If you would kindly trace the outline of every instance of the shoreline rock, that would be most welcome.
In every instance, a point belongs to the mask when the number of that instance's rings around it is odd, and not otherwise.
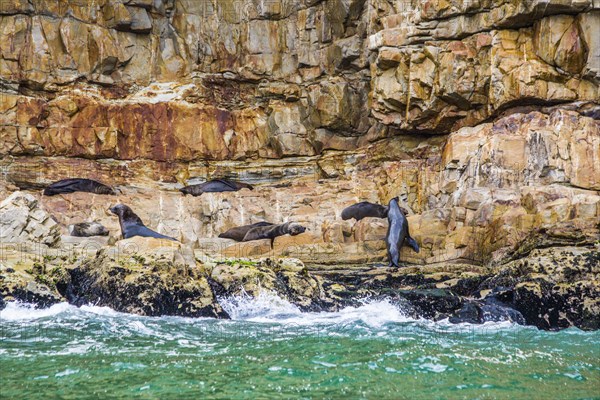
[[[78,306],[89,304],[110,307],[117,311],[149,316],[172,316],[230,318],[219,303],[220,299],[243,295],[253,297],[268,291],[306,311],[336,311],[347,306],[359,306],[364,299],[388,299],[398,305],[407,316],[436,320],[447,319],[452,323],[479,323],[506,320],[547,330],[553,330],[575,327],[585,330],[600,330],[600,254],[598,246],[552,247],[532,250],[527,256],[491,267],[466,264],[441,264],[392,269],[371,264],[316,266],[307,266],[297,259],[232,259],[186,264],[181,257],[165,257],[164,248],[115,258],[115,253],[109,245],[96,252],[71,259],[52,257],[0,269],[0,292],[4,301],[22,301],[45,307],[63,301]]]

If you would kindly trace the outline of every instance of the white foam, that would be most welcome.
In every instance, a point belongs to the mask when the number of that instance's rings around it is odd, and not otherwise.
[[[401,323],[415,320],[405,315],[398,306],[393,304],[388,300],[381,300],[373,301],[365,300],[361,306],[357,307],[347,307],[336,313],[318,313],[319,316],[327,318],[328,314],[333,314],[335,323],[348,323],[361,321],[371,327],[381,327],[386,324],[391,323]]]
[[[234,321],[243,321],[303,326],[324,325],[336,325],[340,327],[361,325],[379,330],[380,335],[387,335],[384,328],[386,324],[415,323],[429,330],[446,333],[465,333],[465,329],[474,334],[487,334],[518,329],[528,329],[508,321],[496,322],[487,322],[481,325],[465,324],[452,324],[448,320],[438,321],[411,318],[405,315],[398,305],[388,300],[363,300],[360,306],[344,308],[336,312],[303,312],[295,305],[269,291],[263,291],[255,298],[243,292],[238,296],[219,299],[219,303]],[[150,336],[155,336],[154,327],[146,324],[153,320],[166,319],[174,322],[195,324],[202,320],[213,318],[194,318],[167,316],[159,317],[144,317],[115,311],[111,308],[88,305],[77,307],[63,302],[44,309],[27,304],[15,302],[9,302],[4,310],[0,310],[0,321],[29,321],[61,315],[83,317],[93,315],[108,317],[126,317],[131,320],[127,325],[128,331]],[[396,333],[395,338],[401,341],[402,337]],[[177,338],[168,336],[168,340]]]
[[[257,322],[265,322],[304,325],[325,324],[330,325],[341,325],[361,322],[371,327],[380,327],[389,323],[400,323],[415,320],[405,316],[398,307],[387,300],[370,301],[366,299],[360,307],[346,307],[337,312],[302,312],[299,308],[271,292],[263,291],[257,297],[252,297],[244,293],[239,296],[228,298],[219,299],[220,304],[233,320],[243,320]]]
[[[6,308],[0,311],[0,320],[5,321],[27,321],[34,320],[62,315],[68,315],[81,314],[79,315],[92,314],[102,316],[124,316],[129,314],[118,312],[108,307],[103,307],[88,305],[84,305],[79,308],[73,305],[63,302],[55,304],[47,308],[38,308],[34,305],[26,303],[14,302],[8,302]]]
[[[90,350],[99,351],[105,347],[101,343],[94,340],[86,340],[83,342],[78,342],[72,341],[68,343],[65,347],[58,351],[47,353],[50,355],[78,355],[89,354]]]
[[[67,369],[63,371],[55,374],[55,377],[62,377],[78,373],[79,371],[79,369]]]
[[[218,299],[220,304],[233,320],[246,320],[260,322],[273,322],[302,314],[299,308],[269,291],[263,291],[258,296],[253,297],[244,292],[238,296]]]
[[[93,314],[104,316],[112,316],[127,315],[129,314],[119,312],[112,309],[108,307],[95,306],[89,305],[84,305],[79,308],[82,311],[87,312]]]
[[[15,302],[8,302],[5,309],[0,311],[0,321],[21,321],[34,320],[54,316],[75,308],[76,307],[72,306],[65,302],[56,304],[48,308],[36,308],[33,305]]]
[[[432,326],[442,329],[446,332],[451,332],[464,333],[466,328],[473,333],[493,333],[508,330],[512,330],[515,328],[528,328],[511,321],[487,321],[481,324],[474,324],[466,322],[456,323],[451,323],[448,318],[434,322]],[[433,321],[426,320],[429,322],[433,322]]]
[[[448,366],[443,364],[431,363],[424,363],[418,366],[420,367],[420,368],[431,372],[438,373],[444,372],[447,370]]]

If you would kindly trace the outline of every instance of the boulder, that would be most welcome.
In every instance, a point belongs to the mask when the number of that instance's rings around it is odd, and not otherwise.
[[[0,300],[0,309],[4,308],[6,301],[17,301],[25,303],[29,303],[41,308],[45,308],[65,300],[58,291],[53,281],[46,278],[45,271],[35,270],[43,267],[43,264],[37,263],[31,263],[26,266],[22,264],[13,268],[4,266],[0,267]]]
[[[306,311],[315,311],[322,310],[330,301],[324,296],[320,281],[308,273],[303,263],[298,260],[290,259],[275,260],[267,258],[256,261],[234,259],[224,262],[220,262],[212,268],[210,275],[211,280],[220,288],[217,292],[217,296],[224,297],[238,296],[243,294],[255,297],[265,291],[273,293],[282,298],[291,302]]]
[[[150,316],[173,315],[196,317],[228,317],[216,301],[210,285],[200,268],[191,268],[186,265],[163,259],[160,254],[156,254],[156,258],[145,257],[138,254],[114,258],[102,249],[95,257],[84,258],[69,271],[70,282],[62,294],[74,305],[92,304],[110,307],[117,311]]]
[[[21,192],[14,192],[0,203],[0,241],[7,243],[18,243],[22,242],[37,243],[53,247],[60,244],[60,230],[58,224],[53,220],[52,216],[39,206],[38,201],[33,195]]]
[[[358,242],[369,241],[384,241],[386,236],[388,225],[387,219],[375,218],[371,217],[367,217],[355,223],[354,228],[354,240]]]

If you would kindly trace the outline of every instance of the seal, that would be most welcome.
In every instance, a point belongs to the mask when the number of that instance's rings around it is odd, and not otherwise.
[[[126,205],[122,204],[118,204],[108,209],[114,214],[118,216],[123,238],[126,239],[136,236],[149,237],[177,241],[176,239],[159,233],[147,228],[139,217]]]
[[[104,226],[97,222],[84,222],[73,224],[68,226],[69,234],[72,236],[79,237],[102,236],[106,236],[110,233]]]
[[[244,238],[248,231],[254,228],[258,227],[271,226],[275,224],[267,222],[261,222],[232,228],[218,235],[219,238],[227,238],[235,240],[239,242],[243,241]]]
[[[299,224],[294,222],[288,222],[283,224],[256,227],[249,230],[244,237],[242,241],[244,242],[248,241],[264,239],[271,239],[271,246],[273,246],[274,239],[279,236],[282,236],[288,234],[292,236],[298,235],[306,231],[306,228]]]
[[[391,199],[388,205],[388,229],[386,235],[386,243],[389,262],[389,267],[399,267],[399,259],[401,247],[405,244],[412,248],[415,252],[419,253],[419,247],[415,240],[410,237],[409,231],[408,222],[398,203],[398,197]]]
[[[347,220],[353,218],[359,221],[364,218],[368,217],[385,218],[387,217],[388,207],[378,204],[363,201],[350,206],[346,208],[342,211],[341,216],[343,220]]]
[[[88,192],[97,194],[114,195],[116,194],[112,188],[99,182],[90,179],[78,178],[73,178],[71,179],[65,179],[53,183],[44,190],[43,194],[46,196],[51,196],[65,193],[84,192]]]
[[[222,192],[237,191],[245,188],[253,190],[253,186],[248,184],[239,182],[222,179],[215,179],[201,184],[185,186],[179,190],[185,195],[190,194],[193,196],[199,196],[204,193],[211,192]]]

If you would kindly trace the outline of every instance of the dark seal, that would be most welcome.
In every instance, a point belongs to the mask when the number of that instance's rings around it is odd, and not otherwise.
[[[390,267],[394,266],[399,268],[399,259],[401,247],[405,244],[412,248],[415,252],[419,253],[419,247],[415,240],[410,237],[409,231],[408,222],[398,203],[398,199],[397,197],[390,200],[388,207],[388,228],[386,236],[386,241],[389,264]]]
[[[73,224],[68,226],[70,236],[80,237],[101,236],[106,236],[110,233],[104,226],[97,222],[84,222],[82,223]]]
[[[97,194],[112,195],[116,194],[112,188],[99,182],[90,179],[78,178],[74,178],[72,179],[65,179],[53,183],[44,190],[43,194],[47,196],[51,196],[65,193],[84,192],[88,192]]]
[[[297,223],[293,222],[288,222],[283,224],[257,227],[251,229],[247,232],[242,241],[244,242],[248,241],[264,239],[271,239],[271,247],[273,244],[273,242],[276,237],[281,236],[288,234],[292,236],[298,235],[306,231],[306,228]]]
[[[342,211],[341,216],[343,220],[348,220],[353,218],[359,221],[364,218],[369,217],[382,218],[386,218],[388,211],[388,207],[378,204],[363,201],[350,206],[346,208]]]
[[[267,222],[261,222],[232,228],[218,235],[219,238],[227,238],[235,240],[239,242],[243,241],[244,238],[248,231],[256,227],[273,226],[274,224]]]
[[[199,196],[204,193],[213,192],[224,192],[237,191],[245,188],[253,190],[253,186],[248,184],[239,182],[222,179],[216,179],[201,184],[193,185],[186,186],[180,190],[184,195],[190,194],[193,196]]]
[[[140,218],[131,209],[131,208],[123,204],[119,204],[110,208],[111,212],[119,217],[119,222],[121,227],[122,235],[124,239],[130,238],[135,236],[150,237],[178,241],[171,237],[160,234],[146,227]]]

